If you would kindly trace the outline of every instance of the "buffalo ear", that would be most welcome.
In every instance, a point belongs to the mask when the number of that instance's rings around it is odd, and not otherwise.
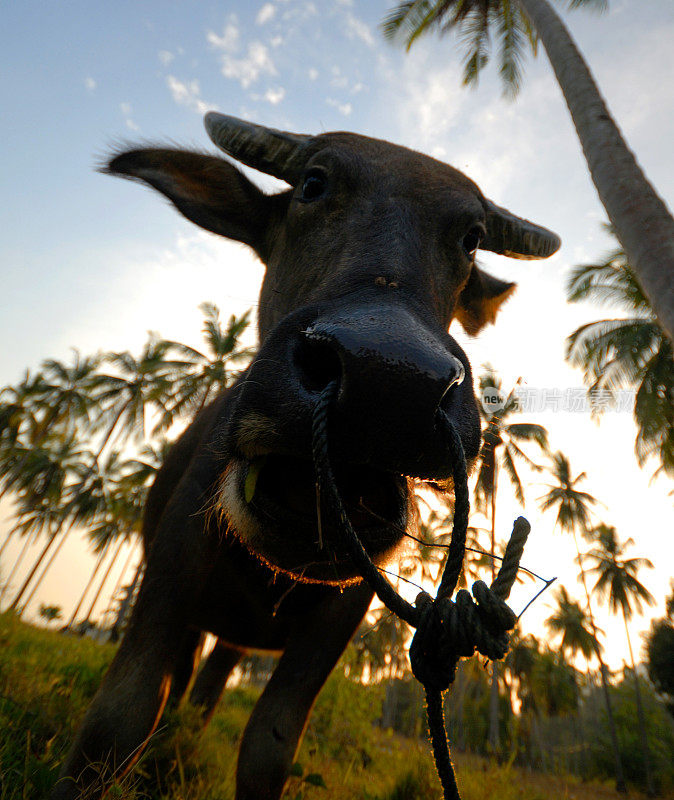
[[[147,148],[123,152],[112,158],[102,171],[106,173],[143,181],[167,197],[186,218],[203,228],[220,235],[243,242],[262,254],[267,226],[273,202],[229,162],[217,157],[175,149]]]
[[[454,317],[457,318],[468,335],[475,335],[488,324],[494,322],[499,308],[514,292],[516,284],[499,279],[473,266],[468,281],[459,295]]]

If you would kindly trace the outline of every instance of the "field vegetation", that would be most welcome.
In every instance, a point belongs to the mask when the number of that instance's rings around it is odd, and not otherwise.
[[[406,681],[386,681],[368,686],[347,676],[359,655],[352,647],[320,695],[284,797],[293,800],[320,798],[327,800],[439,800],[441,796],[422,722],[423,709]],[[36,800],[44,797],[56,779],[60,761],[114,651],[116,646],[27,625],[8,612],[0,616],[0,799],[5,800]],[[202,731],[196,710],[185,706],[166,714],[138,766],[112,790],[111,797],[188,800],[233,799],[236,754],[241,733],[260,688],[242,683],[226,691],[209,726]],[[470,749],[455,754],[457,772],[465,800],[541,800],[563,798],[582,800],[620,797],[610,785],[611,763],[603,766],[598,746],[595,767],[597,775],[584,781],[563,772],[560,763],[549,763],[545,772],[519,766],[516,751],[499,764]],[[663,746],[659,763],[663,797],[672,797],[674,735]],[[620,733],[626,756],[631,752],[638,761],[638,749],[630,738],[629,702],[622,715],[619,689],[616,693]],[[407,685],[394,715],[384,707],[391,702],[391,686]],[[395,727],[381,727],[387,712]],[[601,725],[596,725],[593,733],[601,741]],[[510,728],[515,732],[520,721],[511,719]],[[641,797],[633,789],[630,796]]]

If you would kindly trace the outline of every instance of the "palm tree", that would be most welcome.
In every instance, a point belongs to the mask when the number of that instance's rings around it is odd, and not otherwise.
[[[77,424],[83,422],[85,426],[89,421],[89,413],[94,403],[92,391],[96,381],[96,374],[101,360],[99,355],[89,356],[82,358],[77,350],[73,350],[73,362],[71,366],[52,358],[43,362],[41,375],[43,380],[43,384],[39,393],[34,390],[34,404],[40,416],[38,438],[36,443],[40,444],[40,439],[60,425],[69,433],[72,432]]]
[[[635,448],[640,466],[652,455],[659,458],[662,470],[674,477],[674,354],[672,343],[659,323],[627,260],[624,250],[618,247],[600,263],[577,266],[571,273],[567,290],[568,301],[575,302],[588,299],[598,303],[605,303],[629,315],[584,324],[567,338],[567,358],[573,365],[582,367],[590,394],[604,390],[611,392],[628,389],[636,390],[634,415],[638,430]]]
[[[578,489],[576,485],[586,478],[586,473],[580,473],[574,478],[568,459],[563,453],[557,452],[552,457],[551,474],[557,483],[548,485],[549,491],[541,499],[541,509],[545,511],[557,509],[556,526],[564,533],[572,533],[585,595],[587,612],[594,638],[598,642],[598,631],[593,614],[583,559],[580,549],[577,535],[578,531],[586,534],[589,528],[591,511],[591,506],[596,505],[597,500],[591,495]],[[616,770],[616,786],[618,791],[626,793],[626,788],[606,675],[607,671],[599,647],[595,647],[595,654],[599,662],[604,701],[606,706]]]
[[[518,401],[514,388],[507,397],[503,397],[501,381],[491,367],[487,366],[485,373],[480,378],[480,387],[483,398],[490,397],[497,402],[483,402],[480,407],[484,423],[482,453],[475,488],[476,507],[491,519],[491,537],[492,583],[496,574],[496,499],[498,487],[499,466],[502,466],[514,489],[518,501],[524,506],[525,500],[522,484],[517,469],[516,460],[521,460],[535,470],[539,468],[520,446],[524,442],[535,442],[544,453],[548,450],[547,433],[544,427],[531,423],[506,423],[507,418],[518,410]],[[494,753],[499,751],[498,718],[498,668],[494,661],[492,667],[490,706],[490,730],[489,739]]]
[[[603,99],[588,67],[564,24],[548,0],[404,0],[392,8],[383,25],[385,35],[392,39],[401,34],[409,48],[420,35],[432,29],[438,29],[443,33],[457,29],[467,44],[463,83],[475,84],[489,58],[490,34],[494,29],[500,48],[500,74],[507,89],[515,94],[522,80],[521,64],[527,44],[535,55],[539,38],[547,54],[575,126],[591,176],[601,201],[664,330],[674,339],[674,220],[665,204],[648,181],[622,136]],[[568,0],[571,8],[587,5],[602,8],[606,0]]]
[[[121,427],[122,439],[132,436],[137,440],[145,439],[147,414],[151,410],[164,414],[166,410],[165,403],[171,395],[173,377],[184,366],[183,362],[168,360],[167,355],[172,346],[167,342],[158,340],[152,334],[137,359],[128,351],[106,355],[105,360],[117,368],[117,374],[106,374],[98,376],[95,402],[103,409],[95,427],[100,428],[107,422],[97,453],[97,459]]]
[[[588,616],[579,603],[571,598],[564,586],[560,587],[554,596],[558,606],[546,620],[546,624],[553,633],[561,635],[561,649],[568,652],[573,659],[580,652],[588,662],[597,651],[603,649],[593,630]]]
[[[653,568],[652,562],[645,558],[625,558],[625,551],[635,543],[631,538],[622,543],[619,542],[615,528],[601,523],[591,531],[596,545],[585,557],[593,564],[588,571],[598,575],[594,588],[601,600],[607,600],[612,613],[622,613],[634,679],[639,727],[646,772],[647,788],[650,797],[655,795],[640,687],[629,631],[628,621],[632,618],[633,604],[641,615],[644,604],[651,606],[655,601],[653,596],[637,577],[641,568]]]
[[[11,610],[17,608],[37,571],[57,540],[70,512],[70,507],[66,496],[68,484],[72,473],[79,468],[84,455],[74,433],[66,437],[61,435],[47,437],[40,447],[34,449],[26,448],[22,457],[23,469],[17,472],[13,482],[16,498],[16,529],[23,537],[47,533],[47,541],[37,558],[10,606]],[[60,541],[56,551],[63,545]]]
[[[600,652],[602,648],[600,643],[587,615],[576,601],[572,600],[565,587],[561,586],[554,596],[558,606],[545,623],[553,633],[561,635],[561,651],[569,653],[572,659],[580,652],[586,659],[589,675],[589,661],[596,652]],[[585,773],[585,736],[584,727],[582,722],[580,690],[576,683],[576,697],[577,717],[582,748],[581,753],[581,771]]]
[[[254,353],[252,348],[241,347],[239,339],[250,323],[250,310],[239,317],[231,315],[225,329],[221,324],[218,307],[211,303],[202,303],[199,308],[205,316],[203,332],[206,347],[204,352],[179,342],[172,341],[162,342],[171,351],[176,351],[183,360],[181,372],[175,379],[171,398],[156,430],[166,430],[176,417],[187,412],[198,413],[213,396],[216,391],[221,391],[229,386],[235,376],[229,365],[246,361]]]

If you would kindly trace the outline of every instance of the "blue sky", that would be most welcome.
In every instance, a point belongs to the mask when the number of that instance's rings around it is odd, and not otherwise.
[[[427,37],[408,54],[383,41],[378,26],[391,0],[274,0],[270,2],[38,2],[26,0],[3,8],[4,47],[0,86],[4,151],[2,192],[0,385],[13,382],[46,357],[67,358],[71,346],[83,350],[138,348],[149,330],[197,344],[200,328],[199,302],[213,300],[228,314],[254,305],[263,269],[243,247],[198,231],[149,191],[97,173],[95,167],[112,146],[124,141],[165,141],[211,150],[201,122],[204,110],[213,109],[303,133],[346,129],[402,143],[438,157],[467,172],[494,201],[556,230],[563,238],[562,251],[546,262],[517,262],[486,254],[482,262],[496,274],[520,283],[516,297],[507,304],[497,325],[473,341],[456,331],[476,369],[489,360],[510,384],[521,375],[532,388],[565,390],[581,385],[581,377],[563,362],[564,338],[577,326],[604,313],[598,308],[565,305],[563,285],[569,266],[600,258],[610,244],[599,226],[604,219],[562,99],[544,54],[527,63],[523,90],[515,103],[503,99],[494,69],[485,74],[476,92],[461,88],[457,39]],[[674,47],[674,10],[670,3],[614,0],[603,17],[581,11],[564,15],[642,166],[671,207],[674,190]],[[652,469],[638,470],[633,455],[634,432],[629,413],[611,413],[598,425],[588,414],[549,409],[535,417],[549,428],[553,447],[567,451],[575,471],[588,472],[587,488],[605,503],[604,519],[638,542],[634,552],[657,561],[651,588],[662,602],[671,572],[671,483],[648,484]],[[526,562],[538,572],[557,574],[578,595],[571,549],[535,509],[542,487],[532,486],[527,511],[535,527]],[[70,607],[90,563],[75,543],[45,586],[43,599]],[[500,512],[503,534],[519,511],[504,486]],[[527,614],[537,632],[548,609],[543,602]],[[254,174],[260,185],[271,191],[279,183]],[[622,650],[621,630],[607,626]]]

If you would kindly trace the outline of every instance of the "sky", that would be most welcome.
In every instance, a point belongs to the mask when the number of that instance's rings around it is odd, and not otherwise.
[[[642,576],[659,603],[633,624],[635,643],[653,615],[662,615],[674,557],[671,481],[651,479],[655,464],[639,470],[633,451],[635,431],[629,410],[607,412],[600,421],[571,402],[582,386],[582,375],[564,362],[565,337],[582,323],[612,315],[609,309],[565,302],[564,285],[570,266],[597,261],[613,246],[600,226],[606,218],[592,185],[566,107],[543,52],[526,62],[524,87],[515,102],[504,98],[495,68],[486,70],[476,91],[461,87],[460,47],[455,37],[422,39],[409,53],[383,40],[379,26],[393,0],[279,0],[218,3],[153,0],[106,3],[27,1],[5,5],[0,97],[4,148],[0,203],[3,210],[0,243],[0,385],[11,384],[46,358],[68,359],[73,346],[82,351],[140,349],[149,331],[198,345],[201,325],[200,302],[214,301],[226,316],[254,307],[264,268],[245,247],[203,232],[180,217],[155,193],[96,172],[107,152],[123,143],[164,142],[213,151],[202,125],[204,111],[218,110],[266,125],[302,133],[349,130],[403,144],[446,161],[470,176],[494,202],[557,231],[564,244],[548,261],[524,263],[485,253],[480,263],[499,277],[519,282],[518,292],[505,306],[496,325],[474,339],[451,327],[477,371],[488,361],[499,371],[507,390],[518,378],[540,405],[521,417],[547,426],[552,447],[568,454],[574,473],[587,472],[584,488],[603,502],[597,519],[616,526],[621,539],[634,538],[633,554],[650,558],[656,567]],[[564,12],[562,16],[590,64],[609,106],[646,173],[671,208],[674,195],[674,6],[661,0],[611,0],[608,13]],[[537,510],[546,476],[530,475],[525,512],[534,528],[523,562],[537,573],[557,578],[580,599],[573,545],[554,529],[554,518]],[[67,618],[93,564],[77,535],[64,549],[29,610],[29,619],[40,602],[60,604]],[[626,653],[622,624],[601,614],[610,664],[619,668]],[[523,629],[544,637],[553,594],[547,593],[523,617]],[[498,529],[505,538],[520,509],[504,481],[499,492]],[[268,192],[284,185],[250,170],[246,173]],[[522,608],[534,589],[527,583],[512,596],[515,610]],[[0,504],[0,532],[8,528],[9,506]],[[18,552],[9,549],[8,565]]]

